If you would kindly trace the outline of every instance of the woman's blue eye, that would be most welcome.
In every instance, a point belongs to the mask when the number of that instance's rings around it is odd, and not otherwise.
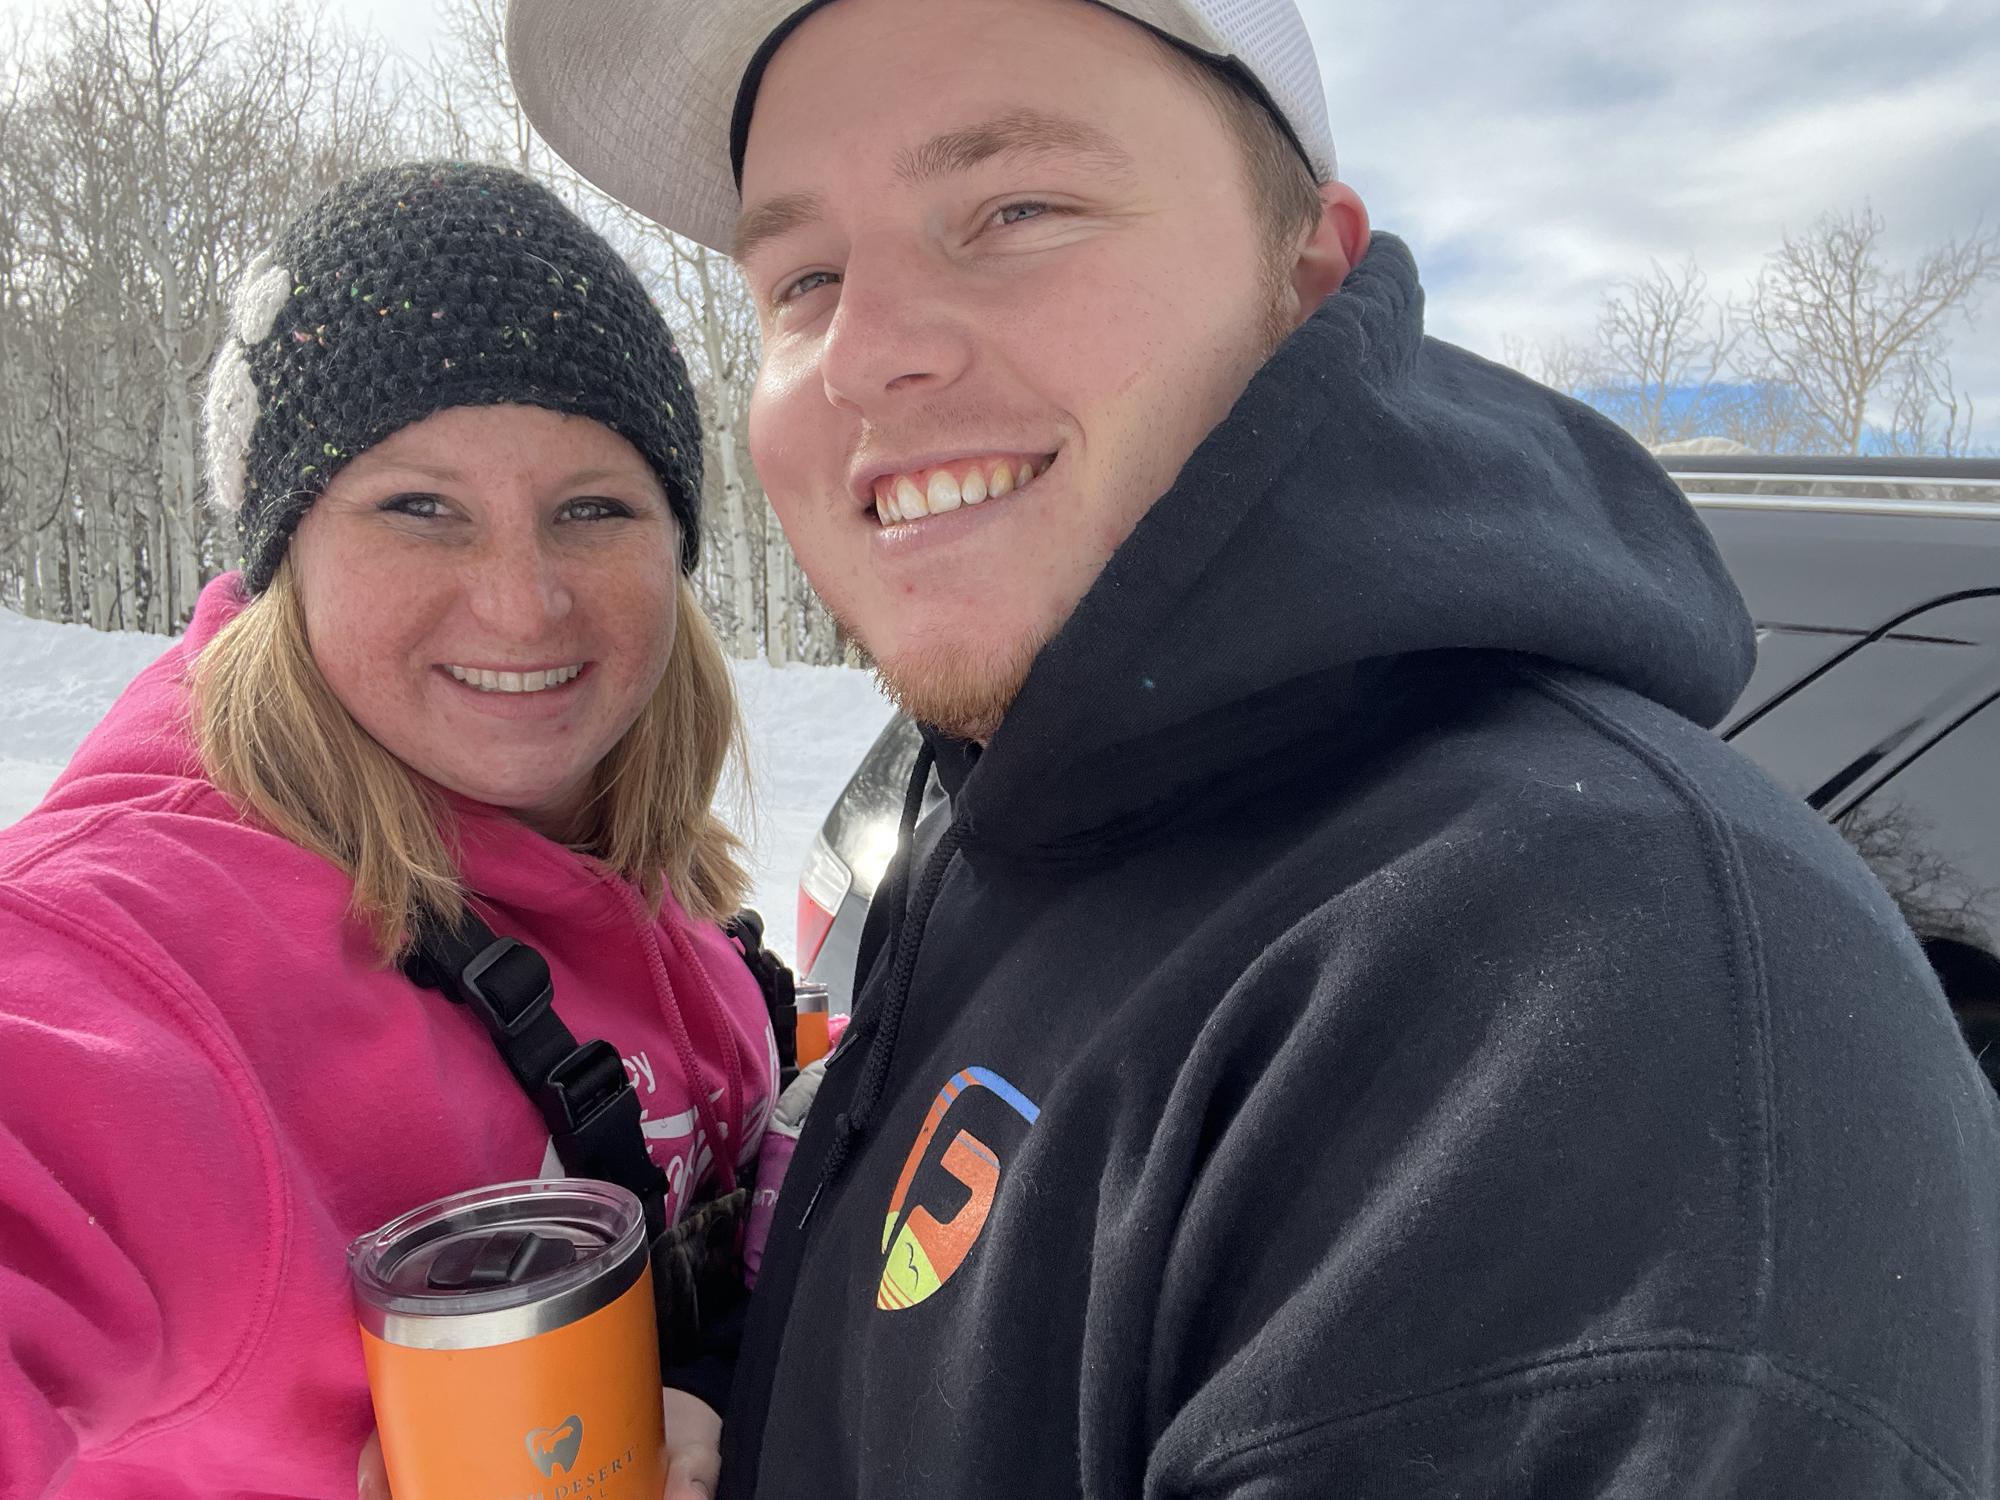
[[[631,508],[622,502],[601,498],[576,499],[564,507],[563,515],[565,519],[593,521],[604,519],[629,518],[633,513]]]
[[[400,494],[385,500],[379,507],[382,511],[422,518],[434,518],[442,513],[442,503],[438,496],[427,494]]]

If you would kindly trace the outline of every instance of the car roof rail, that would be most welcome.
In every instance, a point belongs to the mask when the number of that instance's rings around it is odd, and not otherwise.
[[[1703,507],[1744,509],[1805,508],[1820,510],[1913,514],[1975,519],[2000,519],[2000,459],[1729,455],[1665,456],[1661,461],[1686,495]]]
[[[1907,482],[1983,483],[2000,485],[2000,458],[1960,458],[1829,455],[1674,454],[1660,456],[1660,462],[1671,474],[1706,477],[1809,480],[1853,478],[1882,483]]]

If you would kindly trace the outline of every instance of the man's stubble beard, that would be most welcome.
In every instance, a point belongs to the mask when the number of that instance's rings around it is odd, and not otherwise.
[[[828,606],[843,641],[853,647],[900,712],[953,737],[982,745],[990,740],[1013,703],[1049,636],[1036,637],[977,658],[964,651],[930,648],[890,664],[878,659],[844,618]]]

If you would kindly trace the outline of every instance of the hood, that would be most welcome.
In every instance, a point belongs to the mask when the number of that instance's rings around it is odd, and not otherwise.
[[[1522,653],[1602,676],[1711,727],[1735,700],[1754,662],[1754,630],[1705,526],[1655,460],[1609,419],[1510,370],[1423,335],[1421,286],[1408,248],[1381,233],[1341,289],[1278,349],[1117,552],[1035,666],[985,753],[931,735],[967,837],[1017,848],[1072,843],[1293,745],[1367,709],[1354,677],[1360,666],[1439,650]]]

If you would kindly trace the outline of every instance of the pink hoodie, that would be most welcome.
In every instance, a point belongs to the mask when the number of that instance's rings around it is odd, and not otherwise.
[[[186,637],[132,684],[37,810],[0,834],[0,1497],[353,1496],[356,1454],[373,1424],[343,1258],[349,1241],[410,1207],[465,1188],[556,1171],[545,1128],[472,1015],[375,964],[365,937],[344,917],[350,884],[323,861],[242,821],[199,770],[186,727],[186,666],[239,606],[232,576],[207,588]],[[646,1110],[649,1145],[675,1187],[675,1212],[715,1169],[675,1041],[684,1025],[720,1130],[747,1164],[769,1117],[776,1060],[761,995],[725,936],[668,903],[653,923],[623,883],[502,814],[465,810],[466,877],[493,928],[540,949],[553,971],[558,1010],[575,1033],[617,1045]],[[731,1098],[727,1062],[733,1048],[741,1082]]]

